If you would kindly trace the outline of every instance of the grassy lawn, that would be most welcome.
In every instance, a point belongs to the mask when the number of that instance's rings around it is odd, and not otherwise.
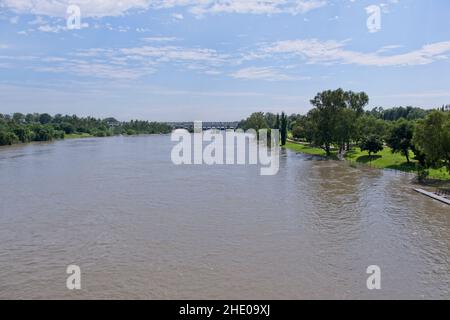
[[[390,148],[386,148],[381,152],[371,157],[370,158],[367,152],[362,152],[359,148],[355,148],[347,153],[345,157],[348,161],[366,164],[379,169],[392,169],[401,171],[414,173],[416,170],[416,161],[412,160],[410,164],[408,164],[405,157],[397,153],[393,154]],[[303,153],[313,155],[324,156],[326,155],[325,151],[319,148],[312,147],[308,145],[291,142],[287,142],[286,147],[287,148],[295,152]],[[450,175],[444,167],[440,169],[429,169],[430,174],[429,179],[450,180]],[[336,151],[334,151],[332,157],[337,159]],[[411,153],[410,158],[414,157],[414,153]]]
[[[75,139],[86,138],[93,137],[93,136],[87,133],[76,133],[72,134],[65,134],[65,139]]]
[[[408,164],[405,157],[398,153],[393,154],[390,148],[386,148],[382,151],[369,157],[368,152],[362,152],[359,148],[355,148],[346,154],[346,159],[350,161],[355,161],[359,163],[369,164],[373,167],[380,168],[384,168],[395,169],[407,172],[415,171],[415,162],[411,160],[412,162]],[[410,152],[410,158],[414,158],[414,154]]]
[[[285,147],[295,152],[303,153],[306,154],[322,156],[326,156],[326,153],[324,149],[308,146],[310,145],[296,143],[288,141]],[[337,152],[333,150],[331,158],[337,158]]]
[[[382,169],[392,169],[401,171],[406,172],[416,172],[416,160],[411,160],[411,163],[408,164],[405,157],[398,153],[393,154],[390,148],[386,147],[384,150],[371,157],[370,158],[367,152],[362,152],[359,148],[355,148],[351,151],[346,154],[346,159],[350,161],[355,161],[361,163],[369,164],[370,166]],[[450,175],[444,167],[439,169],[429,169],[430,174],[429,178],[435,179],[446,180],[450,179]],[[410,156],[410,160],[415,156],[411,151]]]

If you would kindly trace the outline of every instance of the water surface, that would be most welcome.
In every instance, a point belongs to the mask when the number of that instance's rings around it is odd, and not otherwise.
[[[266,177],[259,176],[259,168],[251,166],[174,166],[170,160],[171,143],[169,136],[143,136],[75,140],[0,148],[0,298],[53,298],[223,299],[311,299],[450,298],[450,211],[448,206],[413,192],[410,175],[362,167],[354,169],[345,162],[325,161],[287,151],[283,152],[278,176]],[[82,272],[82,290],[73,292],[66,289],[66,267],[71,264],[80,265]],[[368,291],[366,285],[366,267],[378,264],[382,270],[382,291]]]

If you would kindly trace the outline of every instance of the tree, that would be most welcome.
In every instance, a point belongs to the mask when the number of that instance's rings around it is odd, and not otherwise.
[[[372,153],[377,153],[383,150],[383,142],[381,138],[379,136],[375,135],[370,135],[370,136],[363,138],[362,143],[361,141],[360,147],[362,151],[368,151],[370,158],[372,155]]]
[[[410,163],[409,153],[412,149],[413,145],[414,125],[413,123],[404,119],[400,119],[392,127],[390,133],[386,139],[387,145],[391,148],[393,153],[400,153],[406,157],[408,163]]]
[[[265,117],[268,128],[272,128],[270,129],[276,128],[276,124],[277,116],[274,114],[269,112],[265,114]]]
[[[442,166],[443,161],[446,165],[447,168],[450,172],[450,114],[439,111],[432,111],[425,119],[418,121],[415,134],[414,135],[414,145],[425,157],[427,164],[438,167]]]
[[[300,124],[301,120],[302,120],[306,117],[305,116],[298,114],[292,114],[288,116],[288,131],[291,130],[293,130],[293,128]]]
[[[343,140],[340,149],[343,150],[344,148],[344,143],[346,146],[346,150],[349,151],[350,149],[350,143],[352,140],[356,140],[358,133],[357,121],[364,113],[364,108],[369,102],[369,98],[367,94],[363,92],[356,93],[352,91],[346,91],[345,94],[346,104],[347,108],[343,110],[344,115],[341,116],[341,137]]]
[[[11,145],[17,142],[18,140],[17,136],[14,133],[2,130],[0,130],[0,145]]]
[[[280,115],[277,113],[276,117],[275,128],[276,129],[280,130]]]
[[[281,115],[281,127],[280,131],[281,141],[282,146],[286,145],[287,139],[287,132],[288,122],[286,114],[283,112]]]
[[[14,128],[13,132],[16,136],[20,142],[24,143],[29,142],[32,140],[33,136],[31,131],[28,127],[24,126],[18,126]]]
[[[59,128],[67,134],[71,134],[75,132],[75,130],[74,126],[70,123],[66,122],[61,122],[63,123],[59,124]]]
[[[33,114],[27,114],[25,117],[25,119],[26,123],[30,123],[37,122],[36,116]]]
[[[300,125],[296,125],[292,130],[292,134],[293,138],[298,139],[305,139],[306,137],[306,135],[305,128],[304,128]]]
[[[103,120],[90,117],[84,118],[80,118],[74,115],[72,116],[58,114],[53,117],[47,114],[39,114],[37,113],[24,115],[16,113],[11,116],[0,114],[0,145],[12,144],[17,142],[42,141],[49,141],[55,139],[64,139],[65,134],[76,133],[87,133],[98,136],[108,136],[112,134],[122,134],[126,132],[141,134],[170,133],[173,127],[165,123],[161,123],[142,121],[120,122],[113,118],[108,118]],[[46,122],[45,126],[39,122]]]
[[[13,117],[13,121],[17,123],[21,123],[25,122],[25,116],[21,113],[14,113],[12,119]]]
[[[44,125],[50,123],[52,121],[52,117],[48,114],[46,113],[39,115],[39,122]]]
[[[341,88],[335,91],[328,90],[317,94],[311,102],[311,103],[315,108],[311,110],[308,114],[312,124],[313,133],[312,142],[317,146],[323,148],[328,156],[331,154],[331,146],[336,140],[336,132],[337,116],[340,111],[346,107],[345,102],[344,92]]]
[[[371,113],[370,114],[366,114],[362,116],[358,119],[356,124],[357,128],[357,135],[356,140],[361,142],[363,138],[372,135],[378,135],[380,138],[385,139],[388,133],[388,126],[387,122],[381,119],[377,118]]]
[[[420,108],[409,106],[407,107],[398,107],[385,110],[381,108],[381,118],[388,121],[396,121],[402,118],[408,120],[415,120],[425,118],[425,116],[430,112],[428,111]]]
[[[257,112],[250,115],[250,117],[243,121],[242,128],[245,130],[253,129],[257,131],[257,132],[262,129],[268,128],[268,123],[267,125],[266,119],[263,112]]]
[[[343,149],[346,143],[348,148],[351,141],[356,135],[356,130],[355,119],[363,112],[363,108],[368,102],[368,96],[364,93],[355,93],[350,91],[346,92],[341,89],[333,90],[328,90],[317,94],[311,103],[315,108],[307,115],[312,123],[313,134],[312,135],[312,142],[326,151],[327,155],[331,155],[331,146],[334,144]]]
[[[357,139],[358,134],[357,133],[357,120],[358,116],[357,112],[349,108],[345,108],[341,110],[336,114],[337,121],[336,122],[334,143],[339,146],[341,153],[346,147],[347,151],[350,149],[350,142]]]
[[[45,125],[45,126],[37,124],[32,127],[32,131],[34,132],[34,141],[49,141],[53,140],[54,136],[54,131],[53,127],[49,125]]]
[[[362,115],[364,112],[364,107],[369,103],[369,99],[368,95],[364,92],[357,93],[350,91],[346,91],[345,94],[347,103],[347,107],[356,112],[358,116]]]

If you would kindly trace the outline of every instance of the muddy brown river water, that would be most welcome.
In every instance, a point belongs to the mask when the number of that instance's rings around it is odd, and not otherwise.
[[[168,136],[140,136],[74,140],[0,148],[0,298],[73,299],[109,298],[140,299],[381,299],[389,298],[450,299],[450,210],[448,206],[413,192],[410,175],[364,167],[354,168],[345,162],[327,161],[287,151],[282,152],[279,173],[275,176],[260,176],[258,168],[253,166],[174,166],[169,158],[172,145]],[[66,269],[72,263],[81,267],[82,291],[69,291],[66,287]],[[366,268],[377,264],[381,269],[381,290],[368,290]]]

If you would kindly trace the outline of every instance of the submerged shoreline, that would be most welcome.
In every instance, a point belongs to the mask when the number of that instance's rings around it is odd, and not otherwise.
[[[366,165],[375,168],[385,170],[394,170],[412,174],[416,174],[415,161],[413,161],[408,165],[400,154],[392,154],[389,148],[385,148],[382,152],[369,158],[368,153],[360,151],[359,148],[350,151],[344,156],[343,160],[347,161],[351,164],[355,164]],[[327,158],[334,160],[338,160],[337,151],[333,152],[331,156],[327,157],[325,151],[319,148],[310,146],[289,139],[285,147],[290,150],[295,152]],[[430,175],[428,179],[420,184],[429,186],[450,188],[450,174],[445,171],[445,167],[440,169],[430,169]]]
[[[402,156],[398,154],[392,154],[389,148],[386,148],[381,152],[369,158],[368,153],[360,151],[358,147],[346,153],[342,160],[348,161],[351,165],[356,164],[369,166],[373,168],[384,170],[392,170],[417,175],[414,160],[409,164],[403,161]],[[325,151],[321,148],[309,146],[303,143],[289,139],[284,147],[294,152],[321,157],[338,161],[339,159],[336,151],[333,151],[331,155],[327,157]],[[446,189],[450,190],[450,173],[446,172],[444,167],[440,169],[429,169],[430,173],[429,178],[422,182],[415,181],[419,185]],[[63,139],[55,139],[45,142],[52,142],[68,140],[73,140],[91,138],[106,138],[84,133],[82,134],[66,134]],[[26,143],[17,143],[10,145],[1,146],[6,147],[31,144],[31,141]],[[134,135],[122,135],[125,136],[161,135],[159,134],[138,134]],[[108,137],[121,136],[119,135],[105,136]]]

